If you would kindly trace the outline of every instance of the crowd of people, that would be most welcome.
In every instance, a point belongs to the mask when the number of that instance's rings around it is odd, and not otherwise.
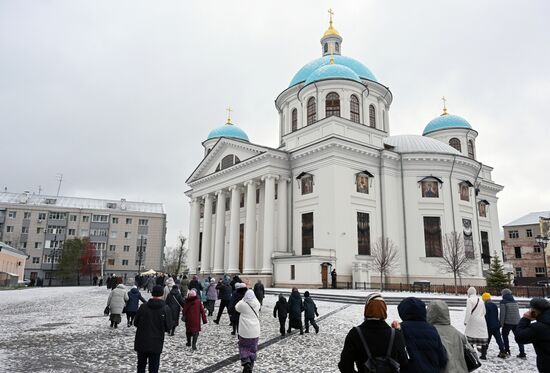
[[[463,334],[452,325],[448,306],[443,300],[432,300],[428,306],[420,299],[413,297],[404,298],[397,308],[401,321],[387,322],[387,306],[381,293],[373,293],[368,296],[364,309],[364,322],[350,330],[346,337],[338,366],[341,372],[371,372],[375,371],[404,372],[471,372],[468,356],[482,360],[487,359],[489,343],[493,337],[500,350],[496,358],[511,359],[510,332],[514,336],[518,351],[517,359],[526,359],[524,344],[533,343],[537,356],[537,365],[540,372],[550,372],[550,304],[545,298],[533,298],[530,310],[521,317],[518,305],[509,289],[504,289],[498,306],[492,302],[491,294],[485,293],[480,297],[472,286],[468,291]],[[260,314],[266,290],[260,280],[252,287],[237,276],[217,279],[207,277],[201,280],[195,275],[189,281],[186,277],[158,276],[145,279],[128,290],[114,276],[107,286],[111,289],[105,314],[110,314],[111,327],[116,329],[121,320],[121,313],[127,313],[127,327],[133,326],[137,328],[134,347],[138,355],[138,372],[144,372],[148,363],[150,372],[158,372],[165,335],[173,336],[181,320],[185,326],[186,346],[196,351],[201,327],[211,316],[218,325],[225,310],[232,326],[231,335],[237,335],[239,353],[244,372],[252,372],[256,359],[260,334]],[[309,333],[310,325],[317,334],[320,328],[314,319],[319,316],[316,304],[307,290],[303,295],[294,287],[288,299],[281,293],[273,309],[273,317],[279,320],[279,333],[284,336],[296,328],[300,334]],[[147,302],[141,295],[138,286],[147,288],[151,280],[155,283],[150,290],[151,297]],[[216,301],[219,301],[218,312],[214,313]]]

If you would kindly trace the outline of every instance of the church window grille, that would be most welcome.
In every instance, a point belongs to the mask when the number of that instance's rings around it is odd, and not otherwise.
[[[316,101],[314,97],[312,97],[308,100],[307,105],[307,125],[309,125],[313,124],[316,120]]]
[[[426,257],[442,257],[442,247],[441,230],[440,217],[424,217],[424,231],[425,245]]]
[[[374,105],[369,105],[369,123],[370,127],[375,128],[376,128],[376,114]]]
[[[325,103],[326,111],[326,117],[335,116],[340,116],[340,99],[338,94],[334,92],[330,92],[326,97]]]
[[[461,143],[459,139],[457,138],[451,138],[449,141],[449,145],[454,148],[460,152],[461,152]]]
[[[472,140],[469,140],[468,143],[468,147],[467,145],[468,151],[468,157],[472,158],[473,159],[475,158],[474,149],[474,144]]]
[[[313,212],[302,214],[302,255],[311,255],[311,250],[314,246],[314,220]]]
[[[358,96],[352,95],[350,99],[350,120],[357,123],[360,123],[360,110],[359,101],[357,97]]]
[[[292,112],[291,117],[291,121],[292,131],[296,131],[297,129],[297,109],[293,109]]]
[[[358,243],[358,255],[371,255],[370,240],[370,234],[369,213],[357,212],[357,221]]]

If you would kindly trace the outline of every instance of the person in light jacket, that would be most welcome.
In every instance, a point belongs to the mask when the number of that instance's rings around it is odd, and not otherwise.
[[[470,344],[480,346],[483,351],[488,343],[488,331],[485,318],[486,310],[484,303],[477,295],[477,291],[474,287],[470,287],[467,292],[468,296],[466,303],[466,307],[464,323],[466,327],[464,335],[465,334]]]
[[[208,312],[208,316],[212,316],[214,311],[215,303],[218,298],[218,291],[216,287],[216,283],[214,278],[210,279],[210,283],[206,288],[206,308]]]
[[[235,307],[236,311],[240,313],[238,333],[239,335],[239,341],[238,343],[241,362],[243,366],[243,373],[247,373],[252,372],[253,367],[256,360],[256,355],[258,348],[258,343],[260,335],[260,323],[259,316],[260,304],[255,295],[253,290],[248,289],[244,295],[243,299],[239,301]]]
[[[520,314],[518,305],[514,298],[510,289],[503,289],[501,293],[502,295],[502,299],[500,303],[500,321],[502,328],[502,334],[506,355],[511,356],[509,338],[510,331],[516,336],[516,327],[520,320]],[[523,343],[518,343],[519,355],[516,356],[525,360],[526,356]]]
[[[108,306],[110,310],[111,316],[110,314],[111,327],[117,328],[119,323],[121,322],[121,315],[124,308],[129,299],[128,294],[123,284],[119,284],[110,292],[108,300]]]
[[[427,307],[427,321],[435,327],[441,339],[442,343],[446,350],[448,361],[446,367],[440,372],[447,373],[467,373],[468,371],[464,355],[464,350],[468,349],[473,351],[473,347],[468,343],[466,336],[451,325],[448,305],[443,300],[432,300]]]

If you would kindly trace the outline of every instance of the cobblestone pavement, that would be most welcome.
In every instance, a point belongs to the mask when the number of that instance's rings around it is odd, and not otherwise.
[[[135,372],[136,356],[133,347],[135,328],[126,327],[124,321],[118,329],[111,329],[107,318],[102,315],[109,292],[106,288],[88,287],[69,287],[65,288],[37,288],[0,292],[0,326],[3,332],[0,336],[0,372]],[[269,344],[258,353],[258,360],[255,367],[255,372],[338,372],[337,365],[345,336],[352,327],[361,322],[363,307],[359,305],[352,306],[326,302],[316,302],[321,316],[319,334],[312,333],[301,336],[296,332],[289,336],[279,340],[278,321],[271,316],[276,296],[267,296],[261,312],[262,335],[259,342]],[[225,313],[219,325],[215,325],[210,316],[208,325],[204,325],[198,341],[198,350],[194,352],[185,346],[184,327],[180,325],[173,337],[167,335],[161,360],[161,372],[184,372],[211,371],[211,367],[238,354],[237,338],[231,335],[228,317]],[[496,358],[497,351],[493,341],[489,354],[490,358],[478,372],[536,372],[534,349],[527,345],[528,361],[513,358],[502,360]],[[451,315],[454,325],[461,331],[463,309],[454,309]],[[236,361],[220,367],[219,372],[241,372],[240,363]],[[389,306],[389,319],[398,319],[396,306]],[[518,353],[514,344],[511,351]]]

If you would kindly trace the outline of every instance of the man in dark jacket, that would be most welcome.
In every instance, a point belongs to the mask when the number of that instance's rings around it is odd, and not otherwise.
[[[316,333],[320,332],[319,331],[319,327],[315,321],[315,316],[319,316],[316,305],[310,295],[309,291],[305,291],[304,296],[304,300],[303,305],[304,303],[305,329],[305,333],[309,333],[309,324],[311,323]]]
[[[218,298],[220,299],[220,303],[217,316],[213,323],[218,324],[225,308],[227,308],[229,314],[229,303],[231,299],[232,289],[227,280],[228,279],[224,279],[224,280],[218,283],[216,287],[218,291]]]
[[[383,298],[380,293],[372,293],[367,298],[364,310],[365,321],[357,327],[352,328],[346,337],[339,364],[338,365],[340,372],[345,373],[356,372],[354,365],[356,366],[359,373],[366,372],[365,365],[368,358],[359,333],[360,331],[373,357],[382,357],[386,355],[391,337],[391,327],[384,321],[387,317],[387,307]],[[390,357],[395,361],[400,364],[401,370],[408,365],[408,357],[402,333],[400,330],[395,330],[394,340]]]
[[[510,331],[515,335],[516,326],[519,322],[520,318],[519,306],[515,300],[510,289],[503,289],[501,293],[502,295],[502,299],[500,303],[500,318],[502,329],[502,334],[505,350],[508,356],[512,355],[510,351],[509,337]],[[525,360],[526,356],[523,344],[518,342],[518,348],[520,353],[516,356]]]
[[[286,299],[283,294],[279,294],[279,298],[274,307],[273,313],[273,317],[278,317],[280,325],[280,333],[283,337],[285,335],[286,331],[285,327],[286,321],[288,314],[288,307]]]
[[[499,347],[500,352],[498,355],[499,358],[506,358],[507,356],[502,338],[500,331],[500,323],[498,313],[498,307],[491,300],[491,294],[486,292],[482,294],[482,299],[485,303],[486,312],[485,316],[489,337],[487,345],[483,345],[480,358],[482,359],[486,359],[486,353],[492,337],[494,337],[496,342]]]
[[[404,336],[406,345],[410,358],[408,366],[400,371],[406,373],[410,372],[437,373],[444,369],[447,363],[447,354],[436,329],[426,321],[426,307],[423,301],[414,297],[407,297],[398,306],[398,311],[399,315],[403,321],[400,326]]]
[[[230,285],[232,289],[232,291],[235,291],[236,288],[235,287],[236,283],[242,283],[242,281],[238,275],[235,275],[231,281],[230,280]]]
[[[265,290],[264,286],[261,281],[262,280],[258,280],[253,289],[255,295],[259,302],[262,307],[263,303],[263,300],[265,296]]]
[[[194,289],[195,289],[198,295],[200,295],[203,289],[203,287],[199,280],[197,276],[196,275],[192,277],[192,279],[189,283],[189,290]]]
[[[524,314],[516,328],[516,342],[526,344],[532,343],[537,355],[537,367],[539,372],[546,373],[550,372],[550,304],[545,298],[533,298],[530,302],[530,310]],[[534,324],[530,322],[537,320]]]
[[[152,291],[152,298],[140,306],[134,320],[134,324],[137,328],[135,337],[134,348],[138,355],[137,373],[144,373],[148,361],[149,363],[149,373],[158,373],[160,364],[160,357],[163,347],[165,333],[171,330],[172,324],[170,310],[162,299],[164,292],[163,287],[156,285]]]
[[[297,288],[293,288],[290,296],[288,302],[289,325],[288,328],[287,333],[291,333],[292,329],[300,329],[300,335],[304,334],[303,333],[303,327],[301,319],[301,314],[304,309],[302,299],[300,294]]]

